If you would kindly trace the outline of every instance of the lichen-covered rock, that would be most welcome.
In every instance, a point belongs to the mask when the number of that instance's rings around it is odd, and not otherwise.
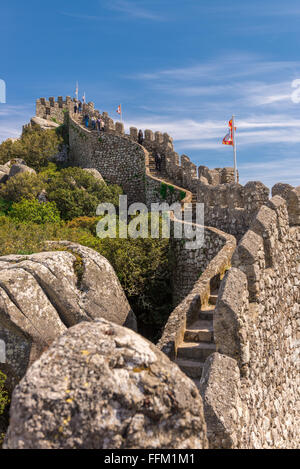
[[[14,392],[11,406],[10,423],[4,447],[8,449],[21,449],[25,448],[40,449],[92,449],[115,448],[130,449],[137,448],[160,449],[199,449],[207,447],[206,432],[202,402],[197,388],[193,382],[182,373],[180,369],[152,344],[132,331],[104,320],[98,320],[92,323],[83,323],[72,328],[55,342],[32,366]]]
[[[57,245],[65,251],[44,252],[27,256],[21,255],[15,255],[0,257],[0,339],[6,343],[6,363],[0,364],[0,368],[8,377],[8,383],[11,390],[23,376],[28,366],[33,363],[50,344],[70,327],[82,321],[91,321],[98,318],[106,318],[118,324],[134,327],[134,315],[113,269],[106,259],[91,249],[67,242]]]
[[[43,130],[55,129],[55,128],[59,127],[60,124],[57,123],[51,120],[47,120],[39,117],[34,116],[36,117],[31,118],[31,124],[40,126]]]
[[[25,161],[19,158],[15,158],[17,159],[10,160],[4,164],[2,165],[0,165],[0,183],[4,183],[9,179],[12,166],[16,165],[17,167],[20,166],[24,166],[27,168]]]
[[[9,179],[17,175],[17,174],[24,173],[36,174],[36,171],[32,168],[28,167],[26,164],[14,163],[10,168],[9,174],[8,177]]]
[[[26,163],[23,159],[19,158],[12,158],[14,159],[10,160],[3,165],[3,166],[8,168],[9,170],[13,164],[17,164],[26,165]],[[11,140],[19,140],[17,139],[8,139]]]

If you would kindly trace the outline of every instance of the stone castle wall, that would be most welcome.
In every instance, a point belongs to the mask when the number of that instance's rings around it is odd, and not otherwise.
[[[299,378],[300,258],[300,222],[299,218],[300,202],[300,187],[282,191],[288,201],[277,195],[260,208],[250,227],[238,245],[232,260],[233,267],[226,275],[221,285],[214,320],[214,333],[218,353],[207,360],[201,384],[211,447],[272,448],[298,448],[300,443],[299,432],[299,414],[296,409],[299,402]],[[231,398],[221,400],[224,393]]]
[[[204,204],[205,216],[205,224],[219,229],[235,236],[239,239],[248,229],[254,216],[255,216],[262,205],[268,202],[269,198],[269,189],[260,182],[248,182],[245,186],[230,183],[217,185],[216,186],[199,183],[197,187],[197,202]]]

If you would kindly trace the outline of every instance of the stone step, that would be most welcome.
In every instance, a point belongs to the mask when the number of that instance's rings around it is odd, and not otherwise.
[[[212,321],[198,320],[188,327],[185,332],[184,337],[184,341],[187,342],[213,342],[213,325]]]
[[[176,358],[175,362],[184,373],[191,378],[201,378],[203,368],[204,364],[205,363],[194,360],[188,360]]]
[[[212,305],[216,305],[218,297],[218,295],[216,294],[211,294],[209,299],[209,303]]]
[[[207,357],[211,355],[216,349],[216,345],[211,343],[202,342],[198,343],[190,342],[183,342],[177,349],[177,358],[191,359],[205,361]]]
[[[206,307],[205,309],[201,310],[198,314],[199,321],[200,320],[211,321],[212,324],[213,322],[213,317],[215,309],[213,308]]]

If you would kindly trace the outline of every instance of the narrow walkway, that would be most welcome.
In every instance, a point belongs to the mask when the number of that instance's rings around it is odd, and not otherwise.
[[[177,357],[175,361],[182,371],[199,385],[199,381],[202,375],[203,366],[205,361],[210,355],[216,351],[216,347],[214,342],[213,325],[213,317],[218,294],[216,290],[210,297],[208,306],[202,308],[198,314],[198,319],[185,330],[184,337],[182,342],[177,349]]]

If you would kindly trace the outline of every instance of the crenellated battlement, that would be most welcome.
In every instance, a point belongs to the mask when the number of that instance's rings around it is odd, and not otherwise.
[[[74,107],[77,99],[66,96],[65,100],[61,95],[56,100],[55,97],[44,98],[44,97],[37,99],[36,104],[36,117],[38,117],[47,120],[54,120],[60,123],[64,123],[65,113],[68,112],[74,112]],[[86,104],[83,104],[83,108],[84,112],[92,113],[94,108],[94,103],[90,102]]]

